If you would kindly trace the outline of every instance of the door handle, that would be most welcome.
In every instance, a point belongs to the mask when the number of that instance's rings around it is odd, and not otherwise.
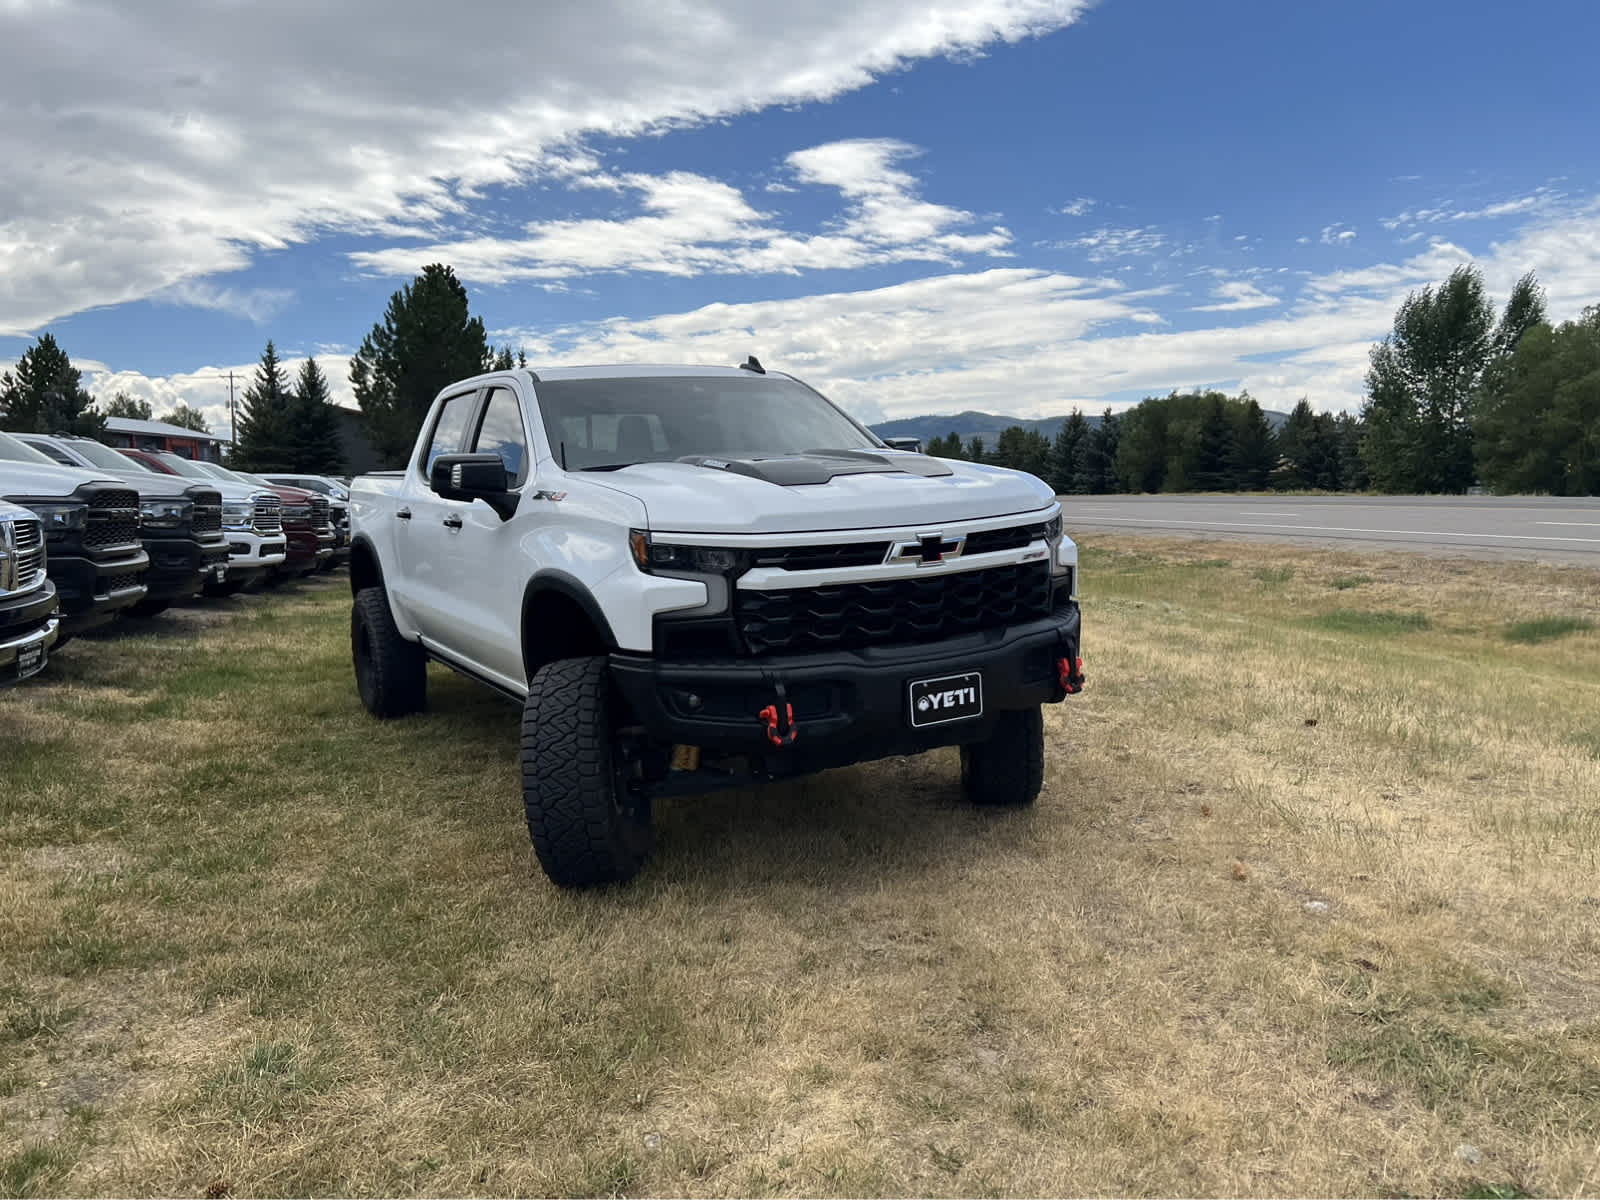
[[[444,518],[442,523],[447,528],[457,530],[461,529],[463,525],[462,518],[458,515],[452,514]]]
[[[401,508],[395,512],[396,519],[403,520],[410,520],[412,515],[409,508]]]

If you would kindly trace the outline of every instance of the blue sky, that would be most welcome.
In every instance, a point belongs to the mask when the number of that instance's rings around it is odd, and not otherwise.
[[[865,419],[972,408],[1041,416],[1199,384],[1249,389],[1269,406],[1358,407],[1366,352],[1405,293],[1475,261],[1500,296],[1523,270],[1537,269],[1558,318],[1600,300],[1600,172],[1590,51],[1600,34],[1600,4],[1553,0],[1532,16],[1475,0],[1311,5],[1264,0],[908,0],[768,6],[702,0],[675,8],[626,0],[553,7],[466,0],[443,13],[421,1],[241,4],[195,20],[178,0],[129,7],[21,0],[0,11],[0,154],[21,169],[0,185],[0,362],[15,357],[39,331],[53,330],[101,394],[120,387],[164,405],[182,399],[221,420],[225,370],[249,368],[270,336],[288,358],[315,352],[341,386],[347,359],[392,292],[429,260],[453,263],[498,343],[523,347],[535,363],[610,359],[735,362],[749,352],[813,381]],[[363,39],[383,27],[383,54]]]

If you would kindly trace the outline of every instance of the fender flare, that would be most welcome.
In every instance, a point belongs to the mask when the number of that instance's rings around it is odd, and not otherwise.
[[[599,635],[608,652],[616,650],[618,643],[610,624],[591,592],[576,578],[560,570],[547,569],[534,574],[525,587],[520,610],[520,630],[526,630],[530,607],[539,596],[555,594],[573,602],[585,616]],[[527,642],[523,641],[522,654],[525,670],[530,661]]]

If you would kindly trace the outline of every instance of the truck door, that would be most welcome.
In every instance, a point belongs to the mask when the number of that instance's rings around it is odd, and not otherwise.
[[[521,648],[522,583],[530,573],[526,562],[537,523],[549,517],[526,498],[510,521],[504,521],[485,502],[453,503],[440,522],[439,565],[455,582],[450,648],[477,670],[514,686],[524,682]],[[533,472],[530,434],[518,396],[509,385],[492,385],[466,439],[466,453],[498,454],[505,464],[510,490],[523,491]]]
[[[427,643],[450,648],[457,619],[458,596],[469,584],[446,559],[450,546],[443,523],[446,518],[469,507],[460,502],[443,500],[430,489],[427,475],[433,461],[442,454],[460,452],[473,426],[482,389],[474,387],[447,397],[438,408],[422,454],[410,465],[404,486],[397,492],[397,507],[394,514],[396,556],[401,568],[394,582],[397,601]]]

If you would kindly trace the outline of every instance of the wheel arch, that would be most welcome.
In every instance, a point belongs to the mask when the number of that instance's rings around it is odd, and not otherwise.
[[[580,582],[564,572],[546,571],[536,575],[528,584],[523,595],[520,626],[523,664],[527,680],[531,681],[537,670],[550,662],[566,658],[610,654],[618,645],[609,623],[593,596]]]
[[[352,598],[365,588],[383,586],[383,574],[378,554],[370,539],[365,535],[358,535],[352,543],[349,560],[349,575]]]

